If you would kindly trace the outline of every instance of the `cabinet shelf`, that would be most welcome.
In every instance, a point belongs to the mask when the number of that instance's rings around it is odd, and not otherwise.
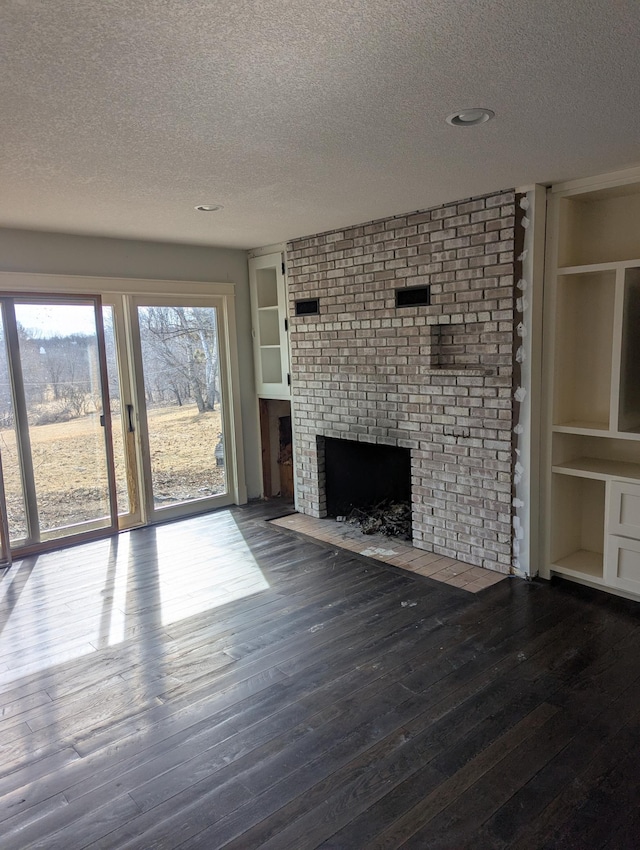
[[[633,463],[597,458],[584,457],[552,466],[554,473],[601,480],[608,480],[612,478],[634,481],[640,480],[640,463]]]
[[[604,263],[596,263],[580,265],[576,265],[560,266],[557,270],[558,276],[587,274],[610,271],[615,271],[618,267],[620,263],[612,262],[606,262]],[[628,264],[633,265],[633,261]],[[640,264],[640,259],[638,262]]]
[[[592,423],[570,423],[568,424],[556,425],[552,426],[552,431],[555,433],[584,436],[591,436],[601,438],[634,441],[640,440],[640,428],[636,428],[628,431],[616,431],[601,427],[597,427]]]
[[[555,573],[577,578],[587,578],[591,581],[603,583],[603,554],[589,550],[581,549],[574,552],[558,560],[551,565],[551,570]]]
[[[557,270],[558,276],[587,274],[600,272],[613,271],[619,268],[640,268],[640,259],[636,259],[623,261],[616,261],[578,265],[560,266]]]
[[[603,423],[599,423],[584,421],[573,421],[555,425],[551,428],[554,432],[563,433],[586,434],[584,435],[596,434],[601,436],[603,432],[609,433],[609,429],[607,425]]]

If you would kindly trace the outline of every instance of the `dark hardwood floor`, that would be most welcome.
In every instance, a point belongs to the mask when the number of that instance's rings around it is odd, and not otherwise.
[[[263,521],[284,511],[277,503],[227,510],[17,562],[0,581],[0,847],[57,850],[96,848],[308,849],[459,848],[567,848],[640,848],[640,639],[638,605],[575,586],[507,580],[477,596],[273,529]]]

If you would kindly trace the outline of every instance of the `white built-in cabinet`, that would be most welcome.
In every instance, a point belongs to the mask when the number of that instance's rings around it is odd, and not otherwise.
[[[557,574],[627,595],[640,596],[640,170],[626,174],[554,187],[549,192],[548,243],[545,291],[544,380],[546,395],[546,487],[543,494],[547,557],[541,575]]]
[[[287,313],[286,308],[286,289],[282,254],[278,252],[249,258],[249,274],[251,299],[252,331],[257,393],[260,398],[285,399],[290,398],[290,378]]]

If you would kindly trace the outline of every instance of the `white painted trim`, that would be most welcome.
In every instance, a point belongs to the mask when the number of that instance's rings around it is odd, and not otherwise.
[[[229,429],[231,441],[230,445],[232,462],[231,467],[235,477],[234,484],[236,504],[245,504],[248,499],[247,492],[244,448],[239,387],[240,385],[237,328],[234,298],[223,298],[223,315],[224,329],[225,359],[227,365],[227,373],[224,377],[225,382],[227,414],[230,425]]]
[[[255,248],[248,251],[248,258],[251,259],[276,253],[280,253],[284,254],[286,251],[286,244],[285,242],[259,248]]]
[[[549,184],[527,184],[522,186],[516,187],[514,191],[517,194],[523,194],[539,190],[544,193]]]
[[[527,214],[530,223],[526,233],[525,244],[526,255],[523,260],[523,278],[527,284],[525,292],[521,293],[528,303],[528,309],[524,311],[524,322],[527,333],[522,342],[526,357],[522,365],[522,379],[527,395],[521,409],[521,424],[524,429],[519,441],[524,469],[521,498],[526,504],[521,513],[521,526],[524,533],[520,555],[520,573],[529,576],[536,576],[539,572],[541,560],[541,486],[540,473],[543,381],[542,377],[543,333],[543,305],[546,225],[546,189],[539,185],[527,192],[529,207]]]
[[[546,579],[550,579],[551,551],[551,515],[553,412],[553,384],[555,349],[555,325],[556,275],[558,251],[558,202],[549,188],[547,192],[548,205],[547,214],[544,297],[542,337],[542,374],[546,391],[541,395],[540,480],[540,527],[542,544],[540,548],[539,575]]]
[[[628,169],[607,173],[600,175],[568,181],[556,184],[550,189],[555,197],[566,194],[582,194],[594,190],[612,188],[636,182],[640,182],[640,166],[636,166]]]
[[[94,292],[129,295],[173,295],[177,297],[205,297],[214,296],[235,297],[235,283],[205,283],[196,281],[163,279],[147,279],[93,276],[62,275],[54,274],[36,274],[25,272],[12,272],[0,271],[0,289],[8,291],[31,292],[86,293]]]
[[[131,334],[129,318],[128,299],[117,293],[107,293],[103,300],[103,305],[111,307],[113,312],[116,353],[118,363],[121,407],[121,427],[126,435],[126,404],[132,404],[135,417],[134,430],[138,431],[139,425],[135,386],[135,375],[129,355],[131,349]],[[119,517],[119,528],[122,530],[138,526],[145,521],[141,456],[140,449],[140,442],[134,432],[134,454],[135,468],[134,484],[136,488],[137,510]]]

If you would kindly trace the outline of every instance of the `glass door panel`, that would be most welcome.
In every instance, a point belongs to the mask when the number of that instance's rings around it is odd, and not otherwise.
[[[138,305],[137,311],[144,393],[141,405],[145,407],[153,511],[179,505],[187,505],[227,493],[223,426],[223,399],[221,391],[217,308],[205,306]]]
[[[8,526],[11,545],[16,545],[27,539],[29,535],[16,429],[17,428],[5,330],[4,314],[0,326],[0,452]]]
[[[16,337],[15,345],[22,386],[23,421],[19,426],[22,451],[21,466],[25,477],[25,455],[29,454],[27,473],[27,501],[32,544],[113,526],[112,486],[107,439],[110,431],[105,420],[100,349],[95,301],[68,303],[30,299],[15,299],[13,303]]]
[[[127,445],[128,435],[133,433],[132,411],[131,405],[127,406],[122,397],[118,365],[114,310],[111,305],[103,305],[102,311],[105,341],[106,360],[111,417],[113,449],[118,511],[120,516],[129,514],[131,510],[127,461]]]
[[[280,330],[280,314],[278,300],[278,285],[276,268],[263,268],[256,271],[258,327],[261,381],[265,384],[279,384],[283,381]]]

